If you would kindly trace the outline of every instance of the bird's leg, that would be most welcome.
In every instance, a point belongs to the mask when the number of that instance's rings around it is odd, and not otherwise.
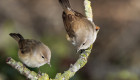
[[[40,66],[38,69],[38,75],[41,75]]]

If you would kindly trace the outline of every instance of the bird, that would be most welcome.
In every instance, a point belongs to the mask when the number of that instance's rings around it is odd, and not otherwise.
[[[77,52],[81,50],[84,50],[90,47],[95,41],[100,28],[100,27],[95,25],[94,22],[91,21],[87,19],[87,17],[76,11],[72,9],[70,4],[69,1],[70,0],[59,0],[59,2],[63,9],[62,17],[65,29],[67,33],[66,32],[66,37],[68,41],[70,41],[75,47],[76,45],[77,51]]]
[[[27,66],[33,68],[38,68],[43,65],[47,63],[48,64],[50,65],[51,56],[51,52],[49,48],[43,43],[39,41],[32,39],[24,39],[22,35],[18,33],[10,33],[9,35],[13,38],[18,42],[19,49],[18,52],[18,56],[21,61]],[[40,70],[39,71],[40,73]]]

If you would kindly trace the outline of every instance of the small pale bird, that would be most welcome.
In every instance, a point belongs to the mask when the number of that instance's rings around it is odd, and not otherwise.
[[[95,42],[97,35],[98,32],[100,28],[95,25],[94,22],[92,22],[85,17],[85,16],[78,12],[73,10],[70,5],[69,1],[67,0],[59,0],[59,2],[64,10],[62,16],[64,24],[67,34],[66,36],[67,40],[72,42],[72,44],[76,46],[77,50],[77,52],[80,50],[84,50],[86,49]]]
[[[33,68],[37,67],[38,68],[43,65],[47,63],[48,64],[50,65],[51,53],[50,49],[44,44],[42,42],[31,39],[24,39],[23,36],[18,33],[10,33],[9,35],[15,39],[18,43],[19,47],[18,56],[21,61],[27,66]]]

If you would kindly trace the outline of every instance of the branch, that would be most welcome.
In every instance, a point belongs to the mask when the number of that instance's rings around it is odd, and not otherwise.
[[[10,57],[8,57],[6,61],[6,63],[10,65],[17,70],[23,75],[27,77],[28,79],[35,80],[49,80],[49,76],[45,73],[43,73],[40,75],[33,71],[31,71],[27,68],[20,62],[15,61],[15,60]]]
[[[7,57],[6,63],[8,64],[17,70],[23,75],[27,77],[28,79],[35,80],[68,80],[75,75],[76,72],[83,67],[84,67],[87,62],[88,56],[90,55],[92,47],[92,44],[88,49],[82,52],[79,58],[74,65],[71,65],[69,69],[62,74],[61,73],[57,73],[56,77],[54,78],[56,79],[49,79],[49,78],[48,74],[44,73],[43,73],[40,75],[39,76],[36,72],[32,71],[31,71],[27,68],[20,62],[18,62],[13,59],[9,57],[8,59]],[[93,17],[92,13],[92,9],[90,5],[92,3],[88,0],[85,0],[84,2],[85,8],[85,12],[88,19],[92,21],[92,17]]]
[[[70,66],[69,70],[65,71],[61,76],[61,73],[58,73],[56,76],[54,80],[68,80],[75,75],[76,72],[84,66],[87,62],[88,56],[89,56],[91,52],[92,46],[90,46],[87,50],[83,51],[79,58],[76,62],[75,64]]]
[[[93,21],[93,14],[92,10],[91,3],[89,0],[85,0],[84,2],[85,8],[85,13],[88,19],[88,20]]]

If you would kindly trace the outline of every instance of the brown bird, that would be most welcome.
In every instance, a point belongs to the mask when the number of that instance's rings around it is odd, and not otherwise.
[[[19,47],[18,55],[20,60],[27,66],[33,68],[37,67],[38,68],[43,65],[47,63],[48,64],[50,65],[51,53],[50,49],[44,44],[42,42],[31,39],[25,39],[18,33],[10,33],[9,35],[15,39],[18,43]]]
[[[77,48],[77,53],[79,50],[83,50],[86,49],[95,42],[97,35],[98,32],[100,28],[95,26],[94,22],[91,22],[91,21],[86,18],[88,17],[86,17],[80,13],[76,11],[75,11],[72,9],[68,0],[59,0],[59,1],[61,5],[64,10],[62,16],[64,24],[67,34],[67,40],[71,41],[73,45],[75,45]]]

